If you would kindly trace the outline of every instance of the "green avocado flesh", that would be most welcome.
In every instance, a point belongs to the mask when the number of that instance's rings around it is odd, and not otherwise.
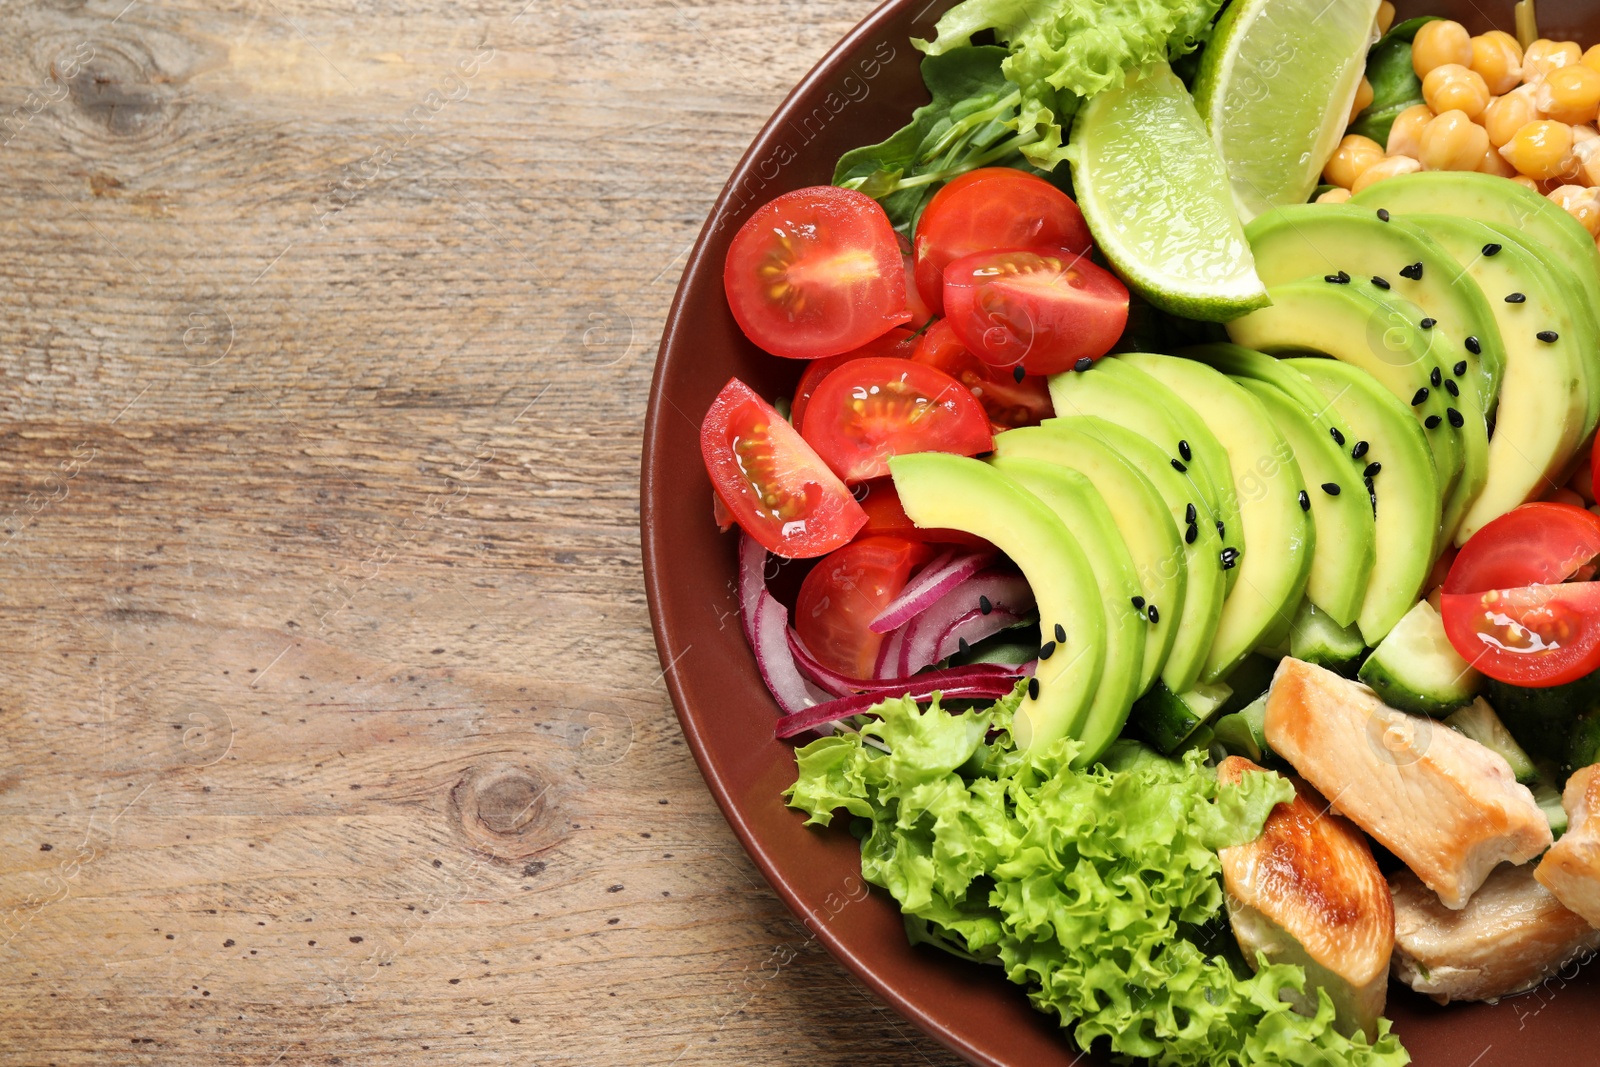
[[[1102,605],[1100,587],[1087,555],[1055,511],[1012,480],[982,461],[941,453],[918,453],[891,457],[889,464],[898,496],[908,516],[917,526],[963,530],[990,541],[1017,564],[1035,594],[1042,632],[1054,632],[1058,624],[1066,635],[1050,658],[1039,662],[1036,671],[1037,688],[1024,699],[1015,719],[1014,732],[1019,747],[1043,746],[1069,734],[1086,715],[1101,679],[1107,651],[1107,611]],[[1082,757],[1090,761],[1101,753],[1085,749]]]

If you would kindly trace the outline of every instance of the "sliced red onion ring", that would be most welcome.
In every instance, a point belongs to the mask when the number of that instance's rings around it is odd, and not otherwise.
[[[961,554],[949,549],[924,566],[887,608],[868,625],[873,633],[889,633],[899,628],[933,605],[952,589],[993,562],[997,553],[990,551]]]
[[[837,699],[787,715],[777,722],[776,736],[781,739],[789,738],[848,717],[866,712],[886,697],[881,693],[864,693]],[[964,686],[940,685],[932,674],[914,680],[920,684],[904,693],[920,703],[931,700],[936,691],[945,699],[998,699],[1010,694],[1018,677],[994,678]]]
[[[765,579],[766,549],[748,535],[741,532],[739,550],[738,594],[742,625],[748,642],[754,647],[756,643],[756,623],[758,618],[761,597],[768,596]]]
[[[986,616],[976,608],[951,624],[942,634],[934,635],[924,627],[918,631],[915,649],[909,633],[905,647],[906,662],[903,666],[903,674],[912,674],[923,667],[945,660],[961,651],[963,640],[969,646],[1020,623],[1024,617],[996,608]],[[926,661],[920,664],[915,663],[919,658]]]
[[[1030,673],[1031,668],[999,664],[975,664],[951,668],[914,677],[896,677],[881,679],[852,679],[828,668],[816,661],[791,628],[788,637],[791,653],[799,671],[824,690],[840,698],[860,693],[898,694],[909,689],[928,685],[960,686],[985,682],[998,678],[1014,681],[1017,677]]]
[[[874,670],[874,679],[882,679],[894,677],[898,674],[899,658],[905,635],[905,627],[888,634],[881,646]]]
[[[1019,575],[996,571],[990,571],[973,577],[959,585],[907,624],[904,641],[900,650],[898,668],[902,676],[911,675],[949,655],[959,647],[959,638],[965,637],[970,643],[978,639],[973,634],[988,636],[1019,620],[1033,610],[1035,602],[1032,592],[1025,579]],[[975,611],[979,616],[979,622],[956,634],[949,652],[942,652],[943,638]],[[996,620],[991,628],[983,625],[997,614],[1007,617],[1009,621]],[[980,607],[985,599],[991,606],[986,616]]]
[[[772,595],[762,592],[756,612],[755,635],[752,647],[763,678],[781,710],[788,714],[794,714],[829,701],[830,694],[812,685],[799,670],[788,642],[788,615],[786,610]]]

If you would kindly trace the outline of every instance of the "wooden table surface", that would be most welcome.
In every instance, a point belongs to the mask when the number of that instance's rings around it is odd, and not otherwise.
[[[687,250],[733,162],[787,89],[870,7],[870,0],[423,0],[336,4],[314,0],[17,0],[0,10],[0,644],[0,1064],[953,1064],[957,1061],[884,1007],[805,936],[739,849],[687,753],[661,679],[642,590],[636,494],[642,424],[658,336]]]

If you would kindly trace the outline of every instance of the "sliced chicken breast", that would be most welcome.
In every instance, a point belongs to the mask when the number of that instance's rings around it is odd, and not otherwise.
[[[1580,915],[1592,926],[1600,927],[1600,765],[1591,765],[1575,772],[1567,781],[1562,800],[1569,822],[1567,831],[1549,850],[1535,871],[1535,877],[1567,908]]]
[[[1548,822],[1526,787],[1518,783],[1504,757],[1442,725],[1389,708],[1368,688],[1322,668],[1287,657],[1279,665],[1266,705],[1264,729],[1268,743],[1331,802],[1332,806],[1393,852],[1451,909],[1461,909],[1494,867],[1503,861],[1521,864],[1542,853],[1553,841]]]
[[[1337,1011],[1336,1026],[1348,1036],[1360,1030],[1373,1040],[1385,1002],[1394,923],[1391,894],[1364,837],[1351,823],[1329,811],[1326,802],[1307,783],[1292,777],[1297,796],[1274,807],[1256,841],[1220,851],[1228,911],[1234,934],[1253,968],[1260,952],[1271,962],[1300,964],[1307,972],[1307,985],[1303,995],[1287,988],[1281,996],[1303,1014],[1315,1015],[1318,987],[1327,991]],[[1243,757],[1227,757],[1219,767],[1219,781],[1236,783],[1246,771],[1262,769]]]
[[[1456,1000],[1493,1000],[1531,989],[1574,959],[1600,949],[1600,932],[1565,907],[1535,879],[1533,863],[1519,866],[1503,865],[1493,871],[1464,909],[1450,910],[1409,871],[1398,871],[1392,882],[1395,922],[1394,972],[1396,979],[1444,1004]]]

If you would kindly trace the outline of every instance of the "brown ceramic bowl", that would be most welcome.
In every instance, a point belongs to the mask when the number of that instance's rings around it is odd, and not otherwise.
[[[773,739],[776,711],[740,629],[735,591],[735,539],[719,533],[711,518],[711,489],[698,448],[698,422],[725,381],[737,375],[769,399],[793,389],[800,364],[764,355],[742,336],[725,303],[720,275],[729,238],[757,206],[783,191],[830,181],[835,161],[843,151],[887,137],[927,98],[910,38],[927,38],[949,0],[889,0],[839,43],[783,102],[735,169],[694,247],[666,325],[653,384],[643,454],[641,519],[647,591],[661,663],[688,742],[717,801],[746,849],[784,900],[828,950],[906,1017],[974,1064],[1039,1067],[1087,1062],[1051,1019],[1032,1010],[1021,992],[992,969],[957,961],[931,949],[909,947],[896,908],[884,892],[866,893],[860,880],[857,843],[841,828],[808,831],[778,796],[796,777],[791,745]],[[1600,983],[1568,972],[1535,991],[1492,1005],[1437,1006],[1396,985],[1388,1010],[1417,1064],[1462,1067],[1582,1064],[1595,1062],[1592,1020],[1600,1015]],[[1399,0],[1400,18],[1429,13],[1457,18],[1473,32],[1512,27],[1512,0]],[[1600,4],[1591,0],[1541,0],[1538,15],[1546,36],[1600,42]]]

